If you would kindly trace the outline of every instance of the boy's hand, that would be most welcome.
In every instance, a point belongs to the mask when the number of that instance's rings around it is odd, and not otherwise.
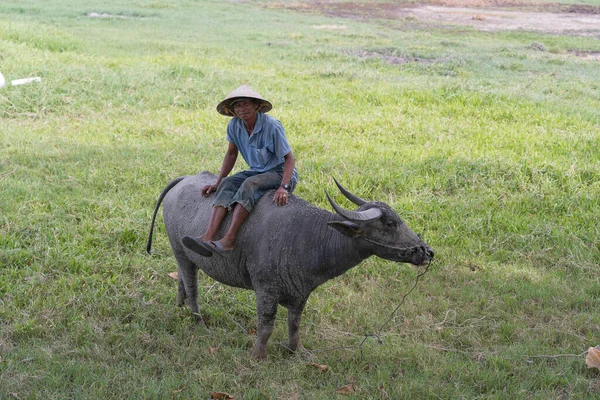
[[[204,197],[208,197],[210,194],[211,193],[216,191],[217,187],[217,185],[206,185],[201,189],[201,193]]]

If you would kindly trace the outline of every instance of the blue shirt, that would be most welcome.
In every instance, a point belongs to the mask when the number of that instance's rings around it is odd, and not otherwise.
[[[258,112],[254,129],[251,135],[248,134],[242,120],[237,117],[232,118],[227,127],[227,140],[236,146],[244,159],[249,166],[251,171],[262,173],[272,169],[284,163],[284,156],[290,152],[291,148],[287,140],[284,129],[280,121],[266,114]]]

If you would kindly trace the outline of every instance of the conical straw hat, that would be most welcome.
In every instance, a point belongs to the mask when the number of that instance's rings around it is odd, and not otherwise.
[[[272,109],[272,104],[268,101],[246,84],[243,84],[228,95],[223,101],[219,103],[217,107],[217,111],[221,114],[227,116],[235,116],[233,109],[232,103],[241,98],[248,98],[257,100],[260,105],[258,111],[265,113]]]

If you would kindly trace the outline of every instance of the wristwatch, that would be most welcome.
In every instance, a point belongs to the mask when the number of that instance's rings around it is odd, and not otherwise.
[[[288,191],[289,192],[291,187],[290,184],[281,184],[280,187],[282,187]]]

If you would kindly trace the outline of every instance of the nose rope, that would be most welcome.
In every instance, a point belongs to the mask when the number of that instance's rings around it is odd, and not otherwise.
[[[417,286],[421,277],[425,275],[429,270],[430,266],[433,262],[431,259],[425,266],[423,270],[416,276],[415,281],[413,285],[409,291],[404,294],[400,302],[394,309],[390,314],[389,318],[378,328],[376,333],[369,333],[365,334],[362,340],[359,345],[347,346],[341,346],[330,348],[323,349],[319,350],[314,350],[308,351],[311,353],[319,353],[342,349],[360,349],[361,356],[364,356],[364,351],[363,346],[369,338],[376,338],[379,344],[383,344],[382,337],[382,331],[393,319],[396,313],[405,302],[406,299],[412,292]]]
[[[385,323],[381,325],[377,332],[377,334],[365,335],[365,339],[363,341],[369,336],[373,336],[377,337],[379,343],[382,344],[381,337],[381,332],[384,328],[393,318],[395,314],[398,310],[404,303],[407,297],[416,287],[421,277],[425,275],[428,271],[432,262],[430,259],[425,266],[422,272],[421,272],[416,276],[415,281],[413,285],[409,291],[404,295],[401,301],[395,309],[391,312],[390,317]],[[361,350],[362,353],[362,347]]]
[[[415,249],[420,249],[423,247],[422,246],[402,247],[395,247],[383,244],[374,240],[367,238],[364,237],[360,239],[362,239],[366,241],[387,249],[389,249],[401,251],[407,251]]]

